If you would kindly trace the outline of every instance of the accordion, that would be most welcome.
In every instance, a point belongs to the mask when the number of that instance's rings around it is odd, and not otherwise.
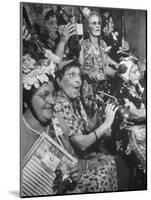
[[[50,195],[54,195],[55,193],[53,189],[53,183],[55,179],[56,175],[56,173],[55,173],[57,169],[61,170],[61,171],[63,175],[67,175],[68,173],[68,164],[77,162],[77,160],[56,142],[46,134],[42,134],[40,137],[32,147],[28,153],[22,161],[21,176],[21,197],[41,196]]]

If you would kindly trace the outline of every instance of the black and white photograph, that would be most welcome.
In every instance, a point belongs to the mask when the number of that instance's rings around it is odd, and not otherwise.
[[[88,6],[84,1],[82,5],[55,4],[55,1],[50,3],[20,2],[20,118],[20,197],[37,197],[100,193],[123,192],[122,195],[130,191],[142,191],[147,190],[147,132],[146,128],[147,120],[147,9],[121,8],[95,6]]]

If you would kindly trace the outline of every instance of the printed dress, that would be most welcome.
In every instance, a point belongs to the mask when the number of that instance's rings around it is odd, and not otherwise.
[[[140,165],[143,170],[146,171],[146,124],[145,119],[141,120],[132,120],[133,124],[126,127],[121,132],[116,139],[116,145],[117,151],[121,152],[122,154],[126,154],[126,156],[131,156],[131,154],[134,154],[137,160],[138,165]],[[120,103],[124,105],[124,99],[128,98],[127,99],[134,104],[137,109],[140,109],[145,106],[144,105],[142,97],[142,95],[135,95],[128,90],[126,86],[125,88],[122,80],[119,79],[118,84],[118,86],[116,92],[116,96]]]
[[[139,120],[135,119],[137,120],[131,120],[132,124],[131,125],[127,125],[118,131],[113,132],[115,143],[115,148],[118,153],[124,158],[127,163],[127,164],[130,169],[131,174],[130,181],[130,189],[146,189],[147,185],[146,180],[146,121],[145,119]],[[116,92],[116,96],[121,105],[123,104],[124,106],[124,99],[128,99],[129,101],[133,103],[138,110],[143,108],[144,106],[142,95],[134,95],[128,88],[124,86],[123,81],[119,79],[118,84],[118,86]]]
[[[103,40],[100,40],[100,42],[99,51],[97,51],[91,43],[89,39],[87,39],[83,41],[83,54],[84,62],[82,66],[82,70],[84,74],[84,82],[82,88],[82,96],[83,98],[88,97],[90,96],[89,92],[88,93],[85,89],[85,88],[89,88],[89,90],[88,91],[92,91],[91,93],[95,98],[95,96],[99,90],[100,91],[110,94],[112,94],[114,89],[114,83],[112,79],[108,75],[107,77],[108,72],[112,73],[112,70],[110,66],[109,65],[108,56],[106,52],[107,45],[106,44]],[[92,73],[96,73],[97,77],[97,80],[91,79],[90,77]],[[86,104],[86,111],[89,110],[89,108]],[[93,109],[90,109],[91,111],[89,112],[93,113]]]
[[[79,158],[86,161],[86,167],[82,172],[82,176],[80,180],[77,185],[75,192],[80,190],[81,193],[91,192],[110,191],[117,191],[118,188],[117,183],[117,174],[116,165],[114,160],[112,156],[108,155],[104,155],[103,153],[90,152],[86,152],[82,154],[76,150],[75,151],[76,153]],[[62,116],[70,130],[69,137],[77,135],[83,135],[84,133],[85,128],[88,124],[88,120],[86,114],[80,101],[78,107],[75,111],[71,103],[72,102],[67,101],[63,96],[59,96],[57,100],[56,107],[57,112],[59,112],[61,116]],[[82,111],[79,114],[78,110]]]
[[[98,76],[98,80],[105,80],[106,78],[105,72],[105,68],[106,68],[108,64],[107,63],[107,55],[105,54],[105,50],[106,46],[105,41],[104,43],[102,39],[100,42],[100,45],[99,52],[96,52],[95,48],[94,47],[90,42],[89,39],[87,39],[83,41],[83,46],[84,62],[83,67],[82,69],[84,73],[86,71],[90,73],[93,72],[97,72]]]

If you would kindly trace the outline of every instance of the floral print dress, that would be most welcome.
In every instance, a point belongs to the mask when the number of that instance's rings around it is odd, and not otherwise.
[[[114,160],[112,156],[108,155],[104,155],[103,153],[98,153],[94,152],[90,154],[90,152],[85,154],[81,156],[81,154],[77,151],[75,151],[77,155],[80,159],[83,159],[87,162],[86,167],[82,172],[82,176],[76,187],[75,192],[76,194],[76,191],[83,193],[92,192],[113,191],[117,191],[118,188],[117,183],[117,174],[116,165]],[[61,96],[57,98],[56,107],[57,112],[59,112],[65,121],[70,130],[69,137],[71,137],[77,135],[82,135],[84,134],[84,130],[88,123],[88,120],[85,112],[81,103],[80,101],[79,103],[79,107],[81,111],[81,113],[77,112],[78,108],[75,112],[71,102],[67,101],[65,97]],[[74,193],[74,191],[71,192]]]
[[[146,124],[145,120],[143,121],[132,120],[133,124],[125,127],[119,134],[115,136],[115,141],[116,149],[119,153],[128,158],[133,156],[134,160],[135,159],[134,163],[137,163],[138,167],[144,169],[142,170],[146,171]],[[123,82],[119,78],[118,82],[118,86],[115,94],[120,104],[124,105],[124,99],[127,99],[134,104],[137,109],[144,107],[144,104],[142,100],[142,95],[140,94],[134,95],[130,90],[125,87]]]
[[[114,84],[112,80],[113,79],[108,76],[107,75],[107,71],[112,69],[109,66],[108,56],[106,52],[107,47],[106,43],[102,40],[100,40],[99,51],[97,52],[94,47],[91,43],[89,39],[85,39],[87,40],[84,40],[82,45],[83,47],[83,54],[84,62],[82,66],[82,71],[84,74],[84,83],[82,87],[82,97],[85,98],[86,96],[89,97],[89,92],[86,91],[85,88],[89,87],[89,91],[92,91],[92,95],[95,97],[98,91],[101,91],[112,95],[114,88]],[[97,75],[97,80],[91,79],[90,76],[92,73],[96,73]],[[85,105],[86,107],[86,111],[89,109],[87,105]],[[91,114],[93,111],[93,109],[91,109]]]

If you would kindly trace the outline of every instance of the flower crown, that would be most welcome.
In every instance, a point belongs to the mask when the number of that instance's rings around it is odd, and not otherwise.
[[[33,85],[35,88],[39,88],[40,84],[41,82],[41,84],[45,82],[48,83],[49,79],[48,80],[48,75],[52,75],[53,77],[55,76],[56,64],[60,60],[56,61],[53,59],[50,60],[50,59],[45,62],[40,63],[42,64],[37,64],[37,63],[34,59],[29,56],[31,55],[26,55],[25,59],[24,59],[22,67],[23,79],[23,86],[26,90],[30,90],[32,87]]]
[[[25,89],[30,90],[33,85],[35,88],[39,88],[40,84],[40,83],[47,82],[48,82],[48,77],[47,75],[49,74],[49,70],[48,67],[44,66],[36,66],[35,64],[35,68],[31,69],[30,67],[30,69],[23,71],[23,84]],[[28,73],[26,74],[27,70],[28,71]]]

